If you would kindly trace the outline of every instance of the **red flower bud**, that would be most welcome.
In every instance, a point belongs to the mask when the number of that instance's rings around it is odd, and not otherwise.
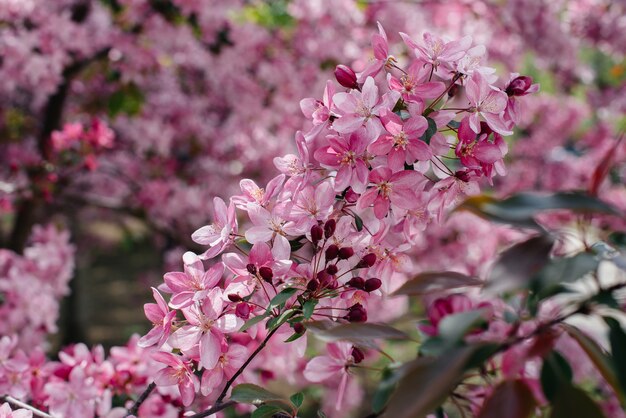
[[[338,250],[338,257],[340,260],[349,258],[354,254],[354,250],[350,247],[344,247]]]
[[[309,281],[307,285],[307,290],[314,292],[319,288],[320,284],[319,280],[313,279]]]
[[[316,244],[323,238],[324,230],[319,225],[315,225],[311,227],[311,238],[313,243]]]
[[[334,234],[336,227],[336,220],[334,219],[330,219],[325,223],[324,228],[324,233],[326,238],[329,238],[334,235]]]
[[[371,292],[380,288],[382,283],[380,279],[376,278],[371,278],[366,281],[365,280],[364,289],[367,292]]]
[[[257,269],[255,265],[250,263],[251,264],[247,264],[246,267],[247,271],[252,275],[256,275],[257,271]]]
[[[273,276],[273,272],[271,268],[263,266],[265,267],[259,267],[259,274],[263,280],[271,284]]]
[[[377,258],[376,254],[372,253],[369,253],[362,257],[362,258],[359,262],[356,267],[358,268],[362,268],[371,267],[376,263]]]
[[[363,361],[365,357],[365,355],[362,350],[354,346],[352,348],[352,352],[351,354],[354,360],[354,363],[357,364]]]
[[[344,318],[351,322],[367,322],[367,313],[365,309],[361,304],[357,303],[349,308],[348,314]]]
[[[298,322],[293,325],[294,332],[298,333],[296,334],[300,334],[304,333],[305,329],[306,328],[302,325],[303,324]]]
[[[249,318],[251,310],[250,305],[246,303],[238,303],[236,307],[235,312],[236,316],[245,320]]]
[[[327,247],[325,254],[326,260],[329,261],[334,259],[338,256],[339,252],[339,249],[337,245],[331,244],[331,245]]]
[[[326,268],[326,272],[330,275],[332,276],[338,273],[338,268],[335,264],[331,264]]]
[[[230,294],[229,293],[228,298],[231,302],[239,302],[243,300],[238,294]]]
[[[523,96],[529,93],[528,91],[532,85],[533,79],[528,76],[518,76],[510,82],[505,91],[508,96]]]
[[[354,71],[350,67],[343,65],[337,65],[334,74],[339,84],[344,87],[352,89],[358,89],[357,77]]]
[[[359,277],[352,277],[346,284],[351,287],[354,288],[362,290],[364,289],[365,281],[363,278]]]

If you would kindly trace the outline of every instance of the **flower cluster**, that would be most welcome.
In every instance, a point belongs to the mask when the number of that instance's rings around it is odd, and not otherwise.
[[[519,113],[517,103],[526,94],[537,90],[528,77],[513,75],[508,83],[498,83],[492,69],[482,65],[483,46],[472,46],[471,38],[449,41],[427,33],[419,43],[402,34],[409,51],[405,69],[401,68],[400,59],[390,55],[386,32],[379,25],[379,33],[373,36],[374,60],[358,75],[347,66],[338,66],[334,74],[341,88],[328,81],[322,100],[304,99],[301,103],[302,112],[311,120],[311,128],[296,135],[297,152],[273,160],[281,173],[262,188],[250,179],[241,181],[241,194],[230,199],[228,204],[218,197],[214,199],[215,222],[194,232],[193,241],[209,247],[201,256],[188,251],[183,257],[184,271],[165,274],[163,284],[153,291],[156,303],[145,305],[146,315],[155,326],[139,343],[145,346],[157,345],[162,351],[154,359],[166,365],[154,382],[161,386],[177,386],[185,405],[190,405],[199,392],[214,399],[220,390],[227,391],[238,374],[225,366],[242,362],[246,355],[238,340],[263,335],[258,344],[247,345],[248,349],[262,346],[285,323],[293,330],[288,342],[302,337],[308,320],[329,319],[340,322],[362,322],[383,317],[380,297],[405,280],[411,264],[407,253],[415,236],[429,223],[441,217],[461,196],[479,191],[479,182],[504,172],[503,156],[508,152],[502,137],[511,133]],[[364,356],[348,347],[328,348],[339,370],[359,362]],[[307,366],[307,375],[315,382],[331,375],[328,361],[315,360]],[[247,215],[246,231],[241,234],[237,212]],[[344,393],[346,381],[342,382],[339,393]],[[161,293],[171,294],[168,303]]]

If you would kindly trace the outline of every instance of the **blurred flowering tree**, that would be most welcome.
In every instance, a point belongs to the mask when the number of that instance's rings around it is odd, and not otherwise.
[[[374,416],[500,416],[511,411],[519,416],[622,416],[624,331],[614,318],[622,307],[618,291],[624,286],[623,257],[616,248],[623,243],[624,149],[616,133],[624,119],[624,6],[609,2],[410,2],[210,1],[5,1],[0,4],[2,65],[2,177],[0,203],[5,214],[0,283],[4,321],[0,346],[0,392],[16,410],[12,415],[75,416],[177,416],[190,409],[203,416],[235,406],[258,417],[316,413],[343,416],[358,406],[369,381],[382,380],[373,398]],[[57,362],[47,362],[39,345],[55,327],[59,298],[66,294],[76,252],[66,232],[32,225],[58,218],[80,234],[102,216],[116,223],[131,215],[145,223],[161,247],[183,255],[184,271],[168,273],[144,311],[155,328],[105,356],[103,350],[79,344],[62,349]],[[563,191],[586,190],[588,194],[518,195],[504,201],[477,195],[460,207],[521,229],[499,227],[453,207],[491,184],[500,198],[524,190]],[[421,318],[419,357],[412,360],[410,344],[379,346],[379,339],[415,340],[416,327],[371,324]],[[609,330],[609,342],[599,346],[603,332],[588,337],[571,320],[601,316]],[[377,20],[409,32],[390,39],[381,27],[372,39],[373,57],[362,54]],[[313,383],[327,390],[322,398],[313,388],[294,394],[269,390],[277,380],[305,389]],[[328,344],[309,362],[303,356],[310,333]],[[498,79],[481,44],[489,46],[490,60],[515,73]],[[424,314],[407,311],[409,299],[391,295],[418,295]],[[208,206],[213,206],[213,223],[190,233],[208,220]],[[298,101],[325,87],[323,97]],[[537,95],[533,77],[549,95]],[[519,240],[495,261],[498,251]],[[323,84],[334,68],[336,81]]]

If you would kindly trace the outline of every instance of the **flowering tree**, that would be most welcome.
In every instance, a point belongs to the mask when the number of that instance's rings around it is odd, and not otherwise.
[[[46,362],[43,353],[23,350],[54,329],[55,298],[43,314],[29,310],[32,288],[19,281],[25,272],[51,289],[48,296],[60,297],[70,276],[72,247],[53,229],[40,229],[23,256],[6,251],[2,271],[8,278],[6,311],[13,316],[4,335],[28,323],[32,338],[2,337],[0,383],[7,402],[23,409],[11,413],[9,403],[1,407],[5,414],[68,416],[179,416],[207,416],[233,406],[259,416],[292,416],[316,409],[321,415],[343,416],[360,402],[359,371],[381,380],[372,405],[374,416],[474,415],[502,417],[504,407],[523,417],[551,408],[552,416],[619,416],[625,376],[619,355],[625,332],[613,317],[621,309],[617,293],[623,286],[623,257],[610,246],[608,232],[621,227],[620,211],[593,197],[621,187],[608,175],[624,151],[608,130],[600,137],[586,140],[595,147],[578,181],[552,175],[541,189],[562,190],[588,184],[589,194],[520,195],[504,200],[479,195],[481,185],[494,182],[504,194],[524,188],[513,184],[533,176],[497,178],[505,172],[506,140],[534,98],[525,96],[539,90],[530,77],[513,74],[504,82],[482,61],[486,50],[465,36],[451,41],[429,33],[418,39],[402,33],[408,54],[393,54],[382,26],[372,40],[374,58],[355,73],[350,66],[338,65],[321,99],[303,99],[300,108],[310,122],[296,134],[294,152],[272,161],[280,173],[261,187],[251,179],[241,180],[241,193],[226,200],[213,198],[214,221],[190,235],[200,250],[183,254],[183,271],[167,273],[144,312],[154,326],[149,333],[113,350],[107,359],[101,349],[77,345],[63,349],[57,362]],[[77,199],[77,185],[63,182],[81,177],[78,186],[109,191],[105,168],[134,182],[132,153],[138,148],[114,150],[114,134],[100,119],[60,126],[58,119],[39,134],[41,159],[25,165],[27,152],[15,150],[17,176],[28,183],[17,219],[27,215],[26,208],[61,194]],[[524,229],[502,231],[465,214],[453,215],[459,232],[467,234],[479,229],[522,242],[503,253],[488,275],[483,268],[500,244],[494,235],[471,264],[462,254],[471,244],[421,264],[436,270],[452,259],[470,274],[453,271],[415,273],[410,264],[417,248],[429,254],[445,241],[443,222],[465,197],[475,195],[459,207]],[[160,179],[138,190],[138,201],[122,210],[146,209],[148,222],[170,234],[186,229],[174,221],[190,204],[162,208],[155,202],[189,188],[187,180],[173,185]],[[406,311],[406,296],[422,296],[427,318],[420,328],[419,358],[393,353],[380,340],[397,339],[413,345],[417,332],[384,325]],[[142,91],[152,91],[139,77],[146,63],[138,59],[130,82],[111,94],[110,114],[130,114]],[[611,355],[569,320],[602,315],[609,329]],[[204,31],[208,16],[192,5],[154,10],[167,19],[187,19],[190,26]],[[85,51],[69,51],[68,56],[114,57],[135,45],[122,42],[110,47],[105,35]],[[322,402],[310,393],[274,394],[267,386],[279,377],[301,388],[314,384],[328,389]],[[94,15],[72,6],[67,25],[79,25],[106,10],[96,6]],[[150,125],[143,115],[135,120],[120,116],[114,130],[124,132]],[[318,357],[302,361],[309,335],[327,343]],[[156,18],[134,32],[186,31]],[[117,16],[125,23],[146,10],[140,1]],[[546,161],[530,144],[516,151],[538,164]],[[172,163],[168,170],[178,173],[183,162],[157,157],[146,168]],[[270,158],[246,142],[240,149],[254,150],[244,164]],[[210,47],[219,50],[230,45],[226,29]],[[584,380],[598,386],[595,400],[579,387]],[[290,14],[263,14],[260,7],[254,19],[289,19]],[[89,58],[66,66],[63,77],[84,67]],[[151,109],[177,109],[152,97]],[[113,194],[122,201],[131,191],[114,186]],[[583,350],[588,367],[571,367]],[[566,285],[583,283],[589,278],[591,293]],[[230,155],[208,143],[214,159]],[[14,229],[15,242],[22,246],[24,230]],[[60,99],[54,94],[44,107],[54,109]],[[577,214],[544,214],[546,210],[566,210]],[[539,129],[535,145],[550,137]],[[286,131],[301,125],[277,123]],[[15,6],[6,9],[19,15],[25,9]],[[587,233],[602,230],[602,240]],[[550,165],[556,175],[563,165]],[[107,207],[107,202],[83,202]],[[164,114],[155,113],[156,126]],[[538,174],[535,183],[546,180]]]

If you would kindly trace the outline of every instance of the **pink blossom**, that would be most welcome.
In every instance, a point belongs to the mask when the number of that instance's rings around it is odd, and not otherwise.
[[[458,135],[459,141],[455,150],[456,155],[460,158],[461,163],[466,167],[471,168],[480,168],[481,164],[493,164],[497,161],[503,158],[503,153],[499,146],[487,140],[490,132],[477,134],[470,128],[470,117],[465,117],[461,122],[458,131]]]
[[[327,126],[330,120],[331,114],[331,109],[334,107],[333,102],[333,97],[335,93],[335,89],[332,82],[328,80],[324,92],[322,101],[311,98],[307,98],[300,101],[300,107],[305,117],[312,120],[314,128],[305,136],[309,138],[313,138]]]
[[[421,102],[425,99],[433,98],[437,97],[445,91],[446,87],[444,83],[437,81],[430,81],[430,69],[426,66],[424,62],[420,60],[416,60],[409,67],[404,75],[398,78],[389,73],[388,76],[388,84],[390,89],[400,92],[404,101],[409,102]]]
[[[265,189],[258,186],[253,180],[247,179],[241,180],[239,184],[243,195],[233,197],[232,200],[238,208],[245,209],[248,203],[255,203],[264,207],[268,204],[270,200],[274,198],[279,191],[285,180],[285,175],[281,174],[269,181]]]
[[[377,24],[379,33],[372,35],[372,39],[371,42],[374,53],[374,62],[367,66],[362,72],[358,74],[358,81],[362,82],[370,77],[374,77],[385,67],[395,62],[395,58],[389,54],[389,48],[387,34],[379,21]]]
[[[441,64],[450,64],[461,59],[471,45],[472,41],[471,37],[467,36],[457,40],[447,42],[436,35],[426,32],[423,36],[424,45],[418,44],[407,35],[403,33],[399,33],[408,47],[414,50],[417,56],[433,66],[436,71]]]
[[[200,256],[204,259],[210,259],[222,253],[232,242],[232,235],[237,233],[238,229],[234,203],[230,202],[228,208],[222,199],[216,197],[213,199],[215,212],[215,220],[213,224],[201,227],[192,234],[192,238],[196,243],[212,247]]]
[[[5,403],[0,406],[0,418],[32,418],[33,415],[32,412],[26,409],[20,409],[12,410],[9,403]]]
[[[193,401],[196,393],[199,387],[199,381],[193,372],[188,362],[184,361],[182,357],[171,353],[163,352],[157,352],[152,354],[153,359],[168,366],[159,371],[154,380],[157,385],[162,386],[170,386],[177,385],[184,405],[189,406]]]
[[[472,107],[469,119],[469,125],[475,133],[480,133],[479,115],[482,115],[491,129],[503,135],[508,135],[512,134],[501,117],[507,105],[507,94],[490,85],[479,72],[475,72],[468,80],[466,84],[466,93]]]
[[[94,416],[96,408],[96,400],[98,396],[98,391],[93,382],[93,378],[87,376],[82,367],[78,366],[71,370],[68,381],[52,381],[45,385],[45,392],[49,395],[48,402],[51,415],[56,415],[64,417],[90,417]]]
[[[209,395],[215,389],[221,385],[225,380],[230,379],[248,358],[248,350],[245,346],[238,344],[231,344],[224,347],[217,363],[216,367],[204,371],[201,382],[201,391],[204,396]]]
[[[412,117],[405,121],[393,112],[385,111],[381,116],[382,123],[389,134],[384,134],[380,137],[368,147],[369,151],[376,155],[387,155],[387,164],[395,173],[404,169],[404,163],[411,164],[417,160],[422,161],[429,161],[433,154],[430,148],[420,137],[428,127],[428,123],[425,117],[420,115]]]
[[[169,307],[157,289],[152,288],[154,298],[157,303],[149,303],[144,305],[144,310],[146,317],[153,323],[153,328],[144,336],[140,339],[138,344],[142,347],[147,347],[156,344],[159,346],[163,345],[171,333],[172,322],[176,316],[176,311],[170,311]]]
[[[354,358],[352,354],[352,345],[348,343],[339,342],[327,344],[327,355],[315,357],[308,362],[303,373],[304,377],[311,382],[322,382],[332,378],[339,378],[340,380],[338,391],[338,398],[335,406],[338,411],[341,407],[349,374],[348,369],[354,362]]]
[[[197,255],[191,252],[187,252],[183,255],[184,267],[184,272],[169,272],[164,275],[164,280],[169,292],[173,294],[169,304],[176,309],[188,306],[197,301],[203,300],[206,296],[220,281],[224,272],[224,265],[220,261],[205,271],[203,263]]]
[[[425,185],[426,180],[419,172],[409,170],[393,173],[391,169],[387,167],[381,166],[371,171],[369,175],[369,182],[374,184],[374,187],[369,188],[359,199],[357,203],[357,209],[362,210],[373,204],[375,216],[379,219],[384,218],[389,211],[391,204],[399,208],[406,209],[410,209],[414,208],[416,200],[415,192]]]
[[[438,324],[446,316],[471,310],[474,308],[474,304],[470,298],[461,294],[455,294],[434,300],[427,308],[427,314],[430,324],[420,326],[421,331],[428,335],[433,336],[438,334]]]

